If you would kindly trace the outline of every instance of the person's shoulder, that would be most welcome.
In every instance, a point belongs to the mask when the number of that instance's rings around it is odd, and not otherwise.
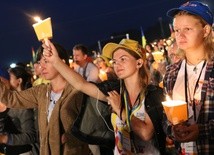
[[[88,66],[92,67],[96,67],[96,65],[92,62],[88,62]]]
[[[94,68],[98,69],[98,67],[92,62],[88,62],[88,68]]]
[[[148,103],[152,105],[157,105],[155,106],[159,105],[163,100],[164,102],[165,96],[163,88],[159,87],[160,86],[150,84],[150,85],[147,86],[146,93],[146,100],[153,101]]]
[[[31,115],[29,114],[33,114],[33,109],[10,109],[8,113],[11,117],[25,117]]]
[[[164,75],[168,74],[168,73],[173,71],[173,72],[180,69],[180,68],[182,64],[183,60],[179,60],[179,61],[173,64],[171,64],[167,66],[166,67],[166,74]]]
[[[182,65],[183,60],[180,60],[177,62],[166,66],[167,71],[168,70],[173,68],[177,68],[180,67],[181,63]]]
[[[150,84],[147,86],[147,92],[148,92],[161,91],[159,92],[163,91],[163,88],[160,87],[156,85]]]
[[[50,83],[50,81],[40,77],[33,82],[33,86],[36,86],[42,84],[46,84]]]
[[[50,83],[45,84],[43,83],[38,84],[38,82],[35,86],[34,84],[31,88],[28,89],[36,89],[34,90],[39,89],[43,89],[49,87],[50,87]]]

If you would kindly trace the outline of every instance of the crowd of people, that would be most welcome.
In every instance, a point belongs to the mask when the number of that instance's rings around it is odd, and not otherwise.
[[[32,71],[21,63],[6,71],[1,68],[0,73],[0,154],[13,155],[105,155],[129,155],[133,154],[158,155],[207,155],[214,154],[214,86],[213,82],[214,70],[214,45],[213,16],[212,12],[207,5],[197,1],[191,1],[168,11],[167,15],[172,18],[174,31],[169,38],[157,40],[142,47],[137,40],[123,39],[118,43],[109,42],[103,47],[102,52],[94,57],[90,56],[87,46],[80,44],[73,46],[72,62],[68,62],[70,57],[63,46],[48,40],[43,41],[42,45],[38,48]],[[111,120],[115,137],[115,145],[114,149],[96,145],[87,144],[74,136],[71,132],[72,126],[80,111],[84,94],[105,102],[112,109]],[[177,124],[173,124],[168,120],[161,102],[166,100],[166,94],[174,100],[181,100],[187,102],[188,119]]]

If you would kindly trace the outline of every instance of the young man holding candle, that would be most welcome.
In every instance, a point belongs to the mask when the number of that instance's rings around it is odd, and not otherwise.
[[[50,80],[50,84],[42,85],[35,86],[29,89],[22,91],[16,92],[10,91],[6,88],[2,82],[0,82],[0,101],[6,104],[8,108],[38,108],[38,122],[39,126],[40,148],[40,155],[87,155],[89,152],[88,145],[80,141],[71,135],[71,129],[72,125],[78,114],[81,104],[82,98],[82,94],[72,87],[59,73],[53,66],[52,64],[48,62],[44,56],[42,56],[39,62],[42,68],[42,74],[44,75],[45,79]],[[67,65],[69,65],[69,57],[64,48],[57,44],[53,44],[56,46],[60,59]]]
[[[174,140],[180,143],[179,151],[181,154],[196,155],[209,155],[214,154],[214,107],[214,57],[214,45],[212,41],[212,34],[213,14],[207,5],[197,1],[191,1],[182,5],[178,8],[173,8],[167,12],[168,16],[173,17],[173,24],[175,32],[175,37],[178,48],[184,55],[184,59],[168,67],[164,79],[164,86],[173,100],[182,100],[187,102],[188,106],[188,111],[189,117],[187,122],[166,128],[169,133],[171,132]]]

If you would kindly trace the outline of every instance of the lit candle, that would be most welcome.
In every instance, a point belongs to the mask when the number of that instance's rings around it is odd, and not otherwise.
[[[150,54],[147,52],[146,53],[146,58],[148,58]]]
[[[69,62],[70,68],[73,68],[73,59],[71,58],[69,58]]]
[[[185,101],[177,100],[172,100],[168,97],[170,96],[166,96],[166,101],[162,102],[162,104],[168,120],[174,125],[184,122],[188,119],[187,105]]]
[[[156,51],[152,53],[153,56],[155,61],[158,62],[160,62],[164,60],[163,52],[159,51]]]
[[[108,80],[107,79],[107,74],[104,70],[100,69],[99,73],[99,77],[101,80],[102,81]]]
[[[34,17],[34,20],[38,23],[33,24],[33,27],[37,36],[38,40],[41,41],[47,39],[51,39],[53,35],[52,34],[52,30],[51,19],[50,17],[46,19],[42,20],[41,21],[40,17],[36,16],[38,17]]]
[[[39,16],[35,16],[34,19],[35,21],[39,23],[40,22],[42,22],[41,18]]]

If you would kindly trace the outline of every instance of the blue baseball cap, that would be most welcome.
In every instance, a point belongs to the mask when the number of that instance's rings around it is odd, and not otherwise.
[[[179,7],[178,8],[174,8],[170,9],[167,13],[167,17],[168,16],[173,18],[179,11],[186,11],[191,14],[200,16],[203,19],[209,24],[212,26],[213,22],[213,14],[207,4],[202,3],[197,1],[190,1],[186,3],[185,3]]]

